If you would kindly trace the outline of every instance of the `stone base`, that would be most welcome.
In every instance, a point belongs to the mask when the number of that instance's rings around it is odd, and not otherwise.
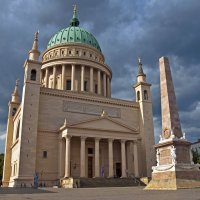
[[[192,171],[186,170],[188,171],[172,171],[160,172],[152,173],[152,179],[149,184],[144,188],[147,190],[174,190],[186,188],[193,188],[200,187],[200,171]]]
[[[63,188],[79,188],[80,186],[80,180],[78,179],[76,179],[72,177],[67,177],[69,178],[64,178],[60,179],[60,186]]]
[[[11,179],[9,183],[9,187],[33,187],[34,183],[33,184],[34,180],[33,182],[33,177],[29,177],[28,176],[24,177],[19,177]]]

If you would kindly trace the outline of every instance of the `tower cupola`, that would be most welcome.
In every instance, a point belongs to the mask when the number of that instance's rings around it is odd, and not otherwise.
[[[137,80],[138,84],[140,82],[146,82],[146,74],[144,74],[142,66],[141,58],[138,58],[138,71]]]
[[[38,37],[39,31],[37,31],[34,35],[34,39],[32,48],[29,52],[29,59],[32,60],[38,61],[39,59],[40,53],[38,49]]]
[[[11,102],[14,103],[20,103],[19,95],[18,88],[18,80],[16,80],[16,83],[15,88],[12,94]]]

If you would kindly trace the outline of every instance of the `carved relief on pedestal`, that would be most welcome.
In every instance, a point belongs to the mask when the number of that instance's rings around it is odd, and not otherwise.
[[[166,128],[165,128],[163,132],[163,138],[165,139],[169,139],[171,135],[171,133],[170,129]]]

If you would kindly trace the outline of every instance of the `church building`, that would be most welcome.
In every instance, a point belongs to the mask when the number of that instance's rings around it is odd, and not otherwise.
[[[92,34],[79,26],[79,22],[76,11],[76,6],[74,6],[73,16],[68,27],[61,30],[54,34],[50,39],[45,50],[40,57],[40,53],[38,49],[38,31],[35,35],[32,48],[29,52],[28,57],[24,64],[24,73],[23,90],[22,95],[19,95],[17,82],[13,93],[8,105],[9,109],[8,114],[6,143],[5,148],[5,156],[3,176],[3,186],[18,187],[22,185],[29,187],[33,186],[35,173],[41,182],[48,186],[52,186],[59,182],[70,179],[93,178],[103,177],[106,178],[124,178],[132,176],[137,177],[150,177],[152,167],[155,163],[154,153],[154,133],[152,107],[152,100],[150,88],[151,84],[147,82],[145,72],[144,74],[141,61],[139,58],[138,67],[138,73],[133,88],[133,92],[135,92],[136,99],[131,101],[112,98],[111,91],[112,69],[106,64],[104,55],[98,42]]]

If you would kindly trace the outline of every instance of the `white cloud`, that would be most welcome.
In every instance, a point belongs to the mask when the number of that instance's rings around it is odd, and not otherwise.
[[[6,133],[2,135],[0,135],[0,140],[5,140],[6,136]]]

